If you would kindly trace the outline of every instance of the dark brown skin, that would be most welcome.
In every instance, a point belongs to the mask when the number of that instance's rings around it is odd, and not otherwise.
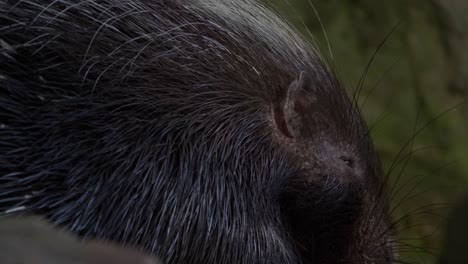
[[[0,263],[5,264],[161,264],[158,260],[140,253],[134,250],[101,242],[93,241],[81,241],[70,233],[56,228],[45,220],[37,217],[9,217],[7,218],[0,218]]]

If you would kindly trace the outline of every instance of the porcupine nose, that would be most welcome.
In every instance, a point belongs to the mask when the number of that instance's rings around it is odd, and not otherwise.
[[[350,240],[354,237],[353,231],[362,210],[363,189],[354,174],[353,167],[353,161],[342,157],[325,157],[317,160],[316,164],[310,168],[290,177],[287,181],[280,197],[280,201],[284,219],[290,230],[292,236],[302,257],[309,263],[344,263],[351,261],[345,257],[350,254]]]

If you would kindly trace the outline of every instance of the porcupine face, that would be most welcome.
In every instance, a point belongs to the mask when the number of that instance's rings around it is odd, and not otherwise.
[[[166,0],[120,1],[116,0],[64,1],[27,0],[0,2],[0,211],[3,215],[17,213],[41,215],[83,237],[98,238],[141,248],[160,257],[164,263],[390,263],[387,207],[380,166],[364,123],[343,89],[318,54],[272,13],[255,1],[200,0],[196,1]]]

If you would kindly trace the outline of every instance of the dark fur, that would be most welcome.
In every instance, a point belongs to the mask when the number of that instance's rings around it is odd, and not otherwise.
[[[311,48],[272,13],[254,1],[202,0],[86,0],[1,0],[0,8],[0,212],[7,214],[13,212],[42,215],[84,237],[97,237],[140,247],[161,257],[164,263],[295,263],[389,263],[391,255],[387,231],[388,220],[380,168],[364,123],[338,82]],[[293,82],[302,87],[297,93],[291,92]]]

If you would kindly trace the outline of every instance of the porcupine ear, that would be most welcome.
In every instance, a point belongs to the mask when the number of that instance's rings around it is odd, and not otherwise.
[[[26,264],[43,264],[54,263],[69,264],[73,263],[94,264],[112,263],[113,264],[161,264],[157,259],[143,254],[136,250],[100,241],[83,241],[66,231],[55,227],[50,223],[44,219],[36,216],[20,216],[16,217],[0,217],[0,263],[5,264],[23,263]]]
[[[307,92],[309,90],[311,83],[305,72],[303,70],[297,79],[292,82],[288,87],[282,98],[278,101],[274,107],[274,117],[275,123],[279,131],[285,136],[289,138],[300,138],[304,125],[304,115],[310,105],[311,100]]]

